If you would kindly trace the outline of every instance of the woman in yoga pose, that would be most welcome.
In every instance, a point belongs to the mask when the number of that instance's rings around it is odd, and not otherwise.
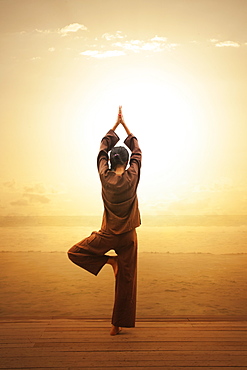
[[[119,107],[119,111],[117,120],[113,128],[108,131],[101,141],[99,153],[97,159],[98,172],[102,186],[102,195],[104,206],[104,210],[101,228],[98,232],[94,231],[91,235],[74,245],[68,252],[68,256],[71,261],[81,267],[93,274],[97,275],[101,269],[106,264],[110,264],[113,268],[114,274],[116,279],[115,288],[115,300],[112,317],[112,326],[110,334],[115,335],[119,333],[122,327],[135,327],[136,303],[137,265],[137,242],[136,227],[140,226],[141,222],[137,196],[136,192],[140,177],[141,160],[142,156],[137,139],[130,131],[126,125],[122,113],[122,107]],[[124,142],[131,152],[131,156],[129,161],[129,154],[126,148],[122,146],[115,146],[119,139],[115,131],[120,123],[126,131],[127,137]],[[105,254],[111,249],[115,250],[117,256],[109,256]],[[109,151],[110,153],[110,169],[109,166]]]

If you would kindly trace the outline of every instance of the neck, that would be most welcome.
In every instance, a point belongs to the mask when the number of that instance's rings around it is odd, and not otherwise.
[[[118,175],[122,175],[120,174],[124,173],[125,169],[125,167],[123,166],[117,166],[114,172]]]

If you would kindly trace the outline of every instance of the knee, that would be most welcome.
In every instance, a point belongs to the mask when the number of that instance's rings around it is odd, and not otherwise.
[[[67,255],[70,260],[72,260],[73,254],[73,248],[75,247],[71,247],[67,252]]]
[[[69,250],[67,253],[68,258],[71,260],[71,252]]]

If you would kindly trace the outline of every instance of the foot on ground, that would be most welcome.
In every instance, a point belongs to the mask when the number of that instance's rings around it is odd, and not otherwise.
[[[117,326],[112,325],[111,332],[110,330],[110,335],[114,336],[115,335],[119,334],[121,332],[122,328]]]

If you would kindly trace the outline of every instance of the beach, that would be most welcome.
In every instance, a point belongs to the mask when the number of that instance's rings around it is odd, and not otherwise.
[[[156,318],[177,315],[243,315],[247,313],[247,274],[247,255],[178,254],[163,253],[140,253],[138,267],[138,293],[137,318]],[[110,318],[112,309],[114,293],[114,277],[110,266],[106,265],[96,277],[74,265],[68,259],[66,253],[58,252],[26,252],[18,253],[6,252],[1,254],[1,300],[0,311],[1,317],[71,317],[94,318]]]
[[[137,318],[156,318],[175,315],[247,315],[247,256],[246,252],[247,238],[247,217],[213,217],[188,217],[144,218],[144,224],[137,230],[139,242]],[[99,228],[100,218],[80,217],[67,217],[19,218],[0,218],[0,282],[1,286],[0,297],[0,316],[5,317],[61,317],[110,318],[114,299],[114,277],[110,265],[105,266],[96,277],[73,264],[67,257],[67,250],[74,244]]]

